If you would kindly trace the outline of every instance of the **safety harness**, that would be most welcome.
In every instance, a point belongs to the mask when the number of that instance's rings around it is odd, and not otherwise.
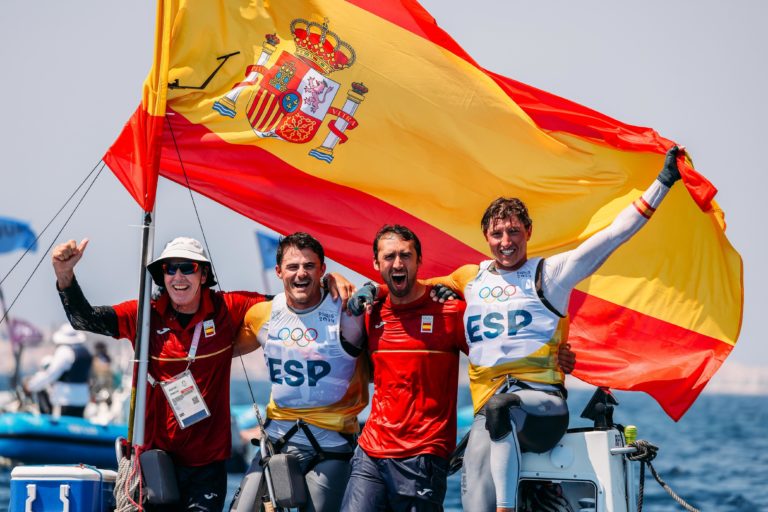
[[[318,464],[326,460],[338,460],[347,462],[353,457],[353,452],[328,452],[323,450],[312,433],[307,423],[300,419],[283,435],[272,443],[275,454],[280,453],[294,435],[301,429],[310,443],[315,453],[303,473],[305,475],[310,471]],[[354,447],[355,441],[352,436],[341,434],[348,441],[350,445]],[[263,466],[267,464],[270,457],[266,457],[259,462]],[[252,444],[259,446],[259,439],[252,439]]]

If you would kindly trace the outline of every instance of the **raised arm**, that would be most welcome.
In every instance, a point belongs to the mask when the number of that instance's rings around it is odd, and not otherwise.
[[[76,279],[74,272],[74,268],[81,259],[88,244],[88,239],[84,239],[78,244],[74,239],[58,245],[52,250],[52,263],[56,277],[56,285],[63,308],[73,328],[109,336],[118,336],[118,319],[115,310],[109,306],[102,306],[94,307],[90,305]]]
[[[75,278],[74,273],[74,268],[81,259],[88,244],[89,240],[87,238],[82,240],[79,244],[74,240],[70,240],[55,247],[52,252],[52,264],[57,280],[57,286],[59,290],[69,287]]]
[[[573,250],[551,256],[545,259],[542,278],[542,291],[549,302],[561,313],[565,313],[571,291],[579,282],[593,274],[617,248],[627,241],[644,226],[661,203],[671,187],[680,177],[676,161],[679,149],[675,146],[667,152],[665,164],[656,181],[636,200],[621,212],[609,226],[593,235]]]

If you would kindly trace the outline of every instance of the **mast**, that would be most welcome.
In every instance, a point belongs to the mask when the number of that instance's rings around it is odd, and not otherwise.
[[[153,212],[144,211],[142,221],[142,231],[139,296],[138,302],[136,339],[134,345],[135,362],[134,366],[132,395],[131,400],[131,412],[129,422],[128,442],[134,447],[140,447],[144,445],[148,365],[151,286],[151,277],[146,268],[152,257],[154,241],[154,229]]]

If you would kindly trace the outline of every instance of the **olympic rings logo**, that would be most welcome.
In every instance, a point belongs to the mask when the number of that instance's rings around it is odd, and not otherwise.
[[[318,333],[316,329],[310,328],[305,330],[297,327],[292,329],[285,327],[278,332],[278,338],[283,342],[284,346],[290,346],[294,344],[298,345],[300,347],[304,347],[318,338]]]
[[[517,287],[511,284],[502,288],[501,286],[496,286],[492,288],[485,286],[479,292],[479,296],[485,303],[502,302],[508,302],[517,292]]]

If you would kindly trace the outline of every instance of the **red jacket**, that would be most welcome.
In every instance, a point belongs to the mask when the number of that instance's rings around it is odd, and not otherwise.
[[[421,454],[433,454],[447,459],[455,447],[456,435],[456,410],[459,364],[459,352],[468,352],[463,329],[463,313],[466,303],[456,300],[443,303],[434,302],[429,296],[430,286],[420,299],[405,305],[391,304],[389,296],[385,301],[375,304],[371,314],[366,318],[375,390],[372,400],[371,412],[359,440],[360,445],[369,456],[380,458],[395,458],[410,457]]]
[[[184,371],[187,365],[186,357],[191,345],[196,323],[213,319],[213,332],[205,328],[201,334],[195,360],[190,369],[212,416],[181,430],[160,386],[148,386],[145,440],[146,447],[161,449],[170,453],[177,463],[188,466],[199,466],[226,459],[230,456],[231,446],[230,403],[230,373],[233,342],[249,307],[266,299],[262,294],[246,292],[215,292],[207,288],[202,297],[202,304],[185,329],[177,321],[167,294],[152,302],[150,323],[149,374],[157,381],[166,380]],[[137,301],[133,300],[113,306],[118,318],[118,337],[134,340],[136,331]]]

